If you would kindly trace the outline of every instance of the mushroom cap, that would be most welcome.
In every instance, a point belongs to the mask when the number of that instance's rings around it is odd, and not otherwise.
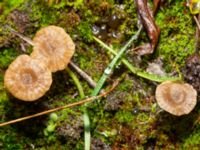
[[[185,83],[180,83],[169,81],[167,81],[157,86],[156,91],[156,99],[158,103],[159,106],[166,111],[174,115],[179,116],[190,113],[193,109],[195,106],[197,102],[197,93],[195,89],[190,85]]]
[[[5,74],[4,79],[4,84],[6,88],[12,95],[21,100],[28,101],[32,101],[36,100],[44,95],[49,89],[51,85],[52,81],[52,76],[50,70],[46,68],[44,64],[38,61],[31,58],[30,56],[26,55],[20,55],[11,63]]]
[[[65,69],[65,68],[69,62],[73,55],[75,51],[75,46],[72,40],[69,35],[65,32],[65,30],[59,27],[55,26],[49,26],[43,28],[37,32],[35,37],[33,38],[33,42],[35,46],[33,47],[33,51],[31,55],[32,58],[37,59],[37,58],[41,61],[46,58],[48,61],[47,65],[51,72],[56,72],[56,71]]]

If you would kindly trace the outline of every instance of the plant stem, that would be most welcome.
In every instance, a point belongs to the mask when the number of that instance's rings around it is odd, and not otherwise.
[[[143,71],[140,69],[136,67],[135,67],[124,58],[121,58],[122,63],[133,73],[136,74],[136,75],[149,80],[158,82],[162,82],[168,80],[172,81],[181,80],[181,78],[179,77],[174,77],[160,76],[153,74],[151,74],[147,72]],[[99,43],[102,47],[109,51],[116,56],[117,55],[119,54],[111,48],[99,39],[95,37],[93,37],[95,41]]]
[[[90,125],[90,121],[89,116],[86,108],[83,115],[84,125],[84,145],[85,149],[84,147],[85,150],[90,150],[91,140]]]
[[[142,26],[141,26],[136,34],[133,36],[131,38],[120,50],[119,52],[110,63],[104,71],[104,72],[97,84],[93,91],[91,95],[94,96],[96,96],[100,91],[107,78],[111,73],[114,68],[115,65],[119,59],[125,51],[130,46],[133,41],[137,39],[142,29]],[[85,133],[85,142],[86,142],[86,137],[87,139],[88,145],[86,145],[86,143],[85,144],[85,150],[89,150],[90,149],[89,146],[91,142],[90,132],[90,128],[89,115],[87,112],[87,105],[85,105],[86,107],[84,113],[84,119],[87,119],[87,123],[86,121],[84,121],[85,127],[88,127],[84,129],[86,130]],[[86,134],[87,132],[87,136]]]
[[[69,75],[73,80],[79,92],[81,98],[82,100],[85,96],[82,85],[81,84],[79,80],[75,74],[68,68],[66,68],[66,70]]]
[[[119,59],[122,55],[127,49],[131,44],[133,41],[137,39],[142,29],[142,27],[140,27],[136,34],[132,36],[130,40],[121,48],[119,52],[110,63],[106,69],[105,69],[103,74],[99,81],[98,81],[97,85],[94,90],[93,89],[92,96],[93,96],[97,95],[101,89],[107,78],[111,73],[113,70],[115,65]]]
[[[133,36],[131,38],[120,50],[119,52],[110,63],[104,71],[104,72],[97,84],[93,91],[91,95],[94,96],[96,96],[100,91],[107,78],[111,73],[114,68],[115,65],[119,59],[125,51],[130,46],[133,41],[137,39],[142,29],[142,27],[140,27],[137,33]],[[89,146],[91,142],[90,139],[91,139],[90,134],[90,129],[89,114],[87,112],[87,108],[86,106],[84,113],[84,119],[88,119],[85,121],[84,120],[85,128],[85,142],[86,142],[86,137],[87,139],[88,145],[86,145],[86,143],[85,144],[85,150],[89,150],[90,149]],[[87,131],[87,136],[86,134]]]
[[[88,109],[84,109],[83,119],[84,123],[84,140],[85,150],[90,150],[91,137],[90,132],[90,123],[89,116],[87,110]],[[75,83],[77,87],[80,94],[80,97],[83,98],[85,97],[85,95],[82,87],[78,79],[74,73],[68,68],[66,69],[68,73]]]
[[[72,69],[78,73],[78,75],[80,75],[92,88],[96,87],[96,82],[86,73],[82,70],[75,64],[71,61],[70,60],[69,64]]]

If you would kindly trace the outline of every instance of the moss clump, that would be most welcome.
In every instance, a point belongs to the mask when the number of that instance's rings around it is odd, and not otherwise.
[[[21,7],[21,10],[26,11],[29,15],[31,21],[34,22],[35,22],[35,26],[38,27],[42,27],[47,26],[51,24],[55,24],[56,22],[60,17],[60,11],[56,11],[58,10],[56,8],[48,7],[48,6],[44,4],[45,5],[38,4],[42,2],[36,1],[34,2],[28,2],[30,9],[31,7],[31,12],[29,9],[28,11],[26,6]],[[39,22],[39,24],[36,23]]]
[[[8,101],[8,99],[9,99],[7,94],[5,90],[4,88],[3,90],[3,87],[0,83],[0,104],[4,105],[4,102]],[[3,106],[2,105],[2,107],[3,107]]]
[[[80,35],[83,39],[84,40],[87,42],[91,42],[93,40],[93,36],[92,38],[93,35],[92,33],[91,26],[86,22],[81,22],[79,26],[78,25],[78,30]]]
[[[20,5],[15,5],[16,0],[12,0],[9,10],[10,14],[14,19],[7,20],[8,16],[4,14],[1,21],[2,25],[0,29],[0,43],[1,47],[0,52],[0,109],[1,123],[6,121],[52,108],[81,100],[77,90],[72,81],[64,71],[54,74],[54,82],[51,89],[42,100],[32,104],[23,104],[15,101],[13,97],[8,97],[3,85],[3,73],[8,66],[18,54],[15,49],[20,47],[21,42],[18,37],[14,37],[10,34],[4,31],[3,24],[9,24],[18,31],[22,27],[24,36],[32,37],[39,28],[53,24],[63,27],[72,37],[76,44],[76,53],[73,60],[77,65],[91,76],[96,81],[98,81],[104,70],[112,58],[97,44],[92,39],[92,32],[91,28],[95,25],[101,28],[104,24],[108,27],[106,31],[107,36],[115,30],[124,36],[120,39],[113,38],[109,36],[104,40],[110,45],[117,49],[126,42],[128,38],[136,32],[138,20],[134,2],[129,0],[91,0],[87,3],[83,0],[61,0],[56,4],[54,0],[50,0],[50,5],[47,1],[31,0],[25,1]],[[119,65],[105,86],[110,86],[111,82],[120,77],[122,73],[126,74],[125,78],[111,94],[107,98],[90,104],[88,110],[91,123],[91,133],[97,146],[104,144],[108,145],[113,149],[174,149],[182,144],[183,148],[196,147],[200,143],[199,139],[199,129],[191,130],[186,133],[185,129],[193,123],[186,121],[179,123],[181,119],[177,118],[172,119],[162,118],[167,113],[158,113],[157,107],[154,96],[155,87],[152,83],[127,73],[125,68]],[[35,149],[83,149],[84,145],[83,128],[83,121],[82,117],[84,106],[80,106],[72,109],[67,109],[57,112],[57,116],[50,117],[49,119],[44,117],[26,121],[15,125],[3,128],[0,132],[0,149],[33,149],[33,145]],[[194,38],[195,26],[188,10],[184,7],[180,1],[167,0],[163,8],[159,10],[157,15],[156,20],[161,29],[161,34],[160,39],[155,56],[161,56],[164,60],[166,71],[171,71],[174,66],[178,68],[184,65],[184,59],[194,51]],[[123,16],[122,23],[116,28],[111,28],[108,24],[112,15]],[[143,68],[152,57],[147,56],[138,61],[131,61],[139,64]],[[85,81],[81,80],[86,95],[90,95],[93,89],[88,86]],[[135,45],[148,40],[147,36],[143,30],[140,40]],[[31,107],[31,112],[26,109]],[[174,117],[168,114],[168,118]],[[178,134],[183,132],[187,134]],[[38,106],[43,106],[38,109]],[[34,145],[29,144],[34,142]]]
[[[8,150],[12,150],[17,149],[15,150],[20,149],[24,149],[24,147],[22,143],[23,143],[25,142],[20,140],[20,142],[17,137],[17,133],[15,132],[10,132],[10,130],[7,131],[9,132],[0,132],[1,136],[0,135],[0,140],[3,142],[0,144],[0,148],[3,149]]]
[[[191,134],[187,137],[185,138],[182,147],[183,145],[183,149],[191,149],[191,148],[195,150],[199,149],[200,143],[200,124],[198,123]]]
[[[0,68],[4,69],[8,67],[11,62],[15,59],[18,54],[17,54],[16,50],[12,49],[5,49],[1,51],[0,52]]]
[[[51,7],[58,8],[56,9],[67,7],[65,6],[76,8],[74,9],[79,9],[84,5],[84,1],[82,0],[74,0],[73,2],[69,0],[62,0],[56,3],[56,1],[54,0],[49,0],[48,5]]]
[[[4,2],[0,1],[0,9],[2,9],[2,14],[4,15],[8,14],[11,10],[14,10],[12,9],[17,7],[25,1],[23,0],[4,0],[2,1]]]
[[[5,116],[5,113],[7,109],[6,110],[6,106],[8,105],[8,102],[9,98],[6,91],[3,86],[3,84],[0,78],[0,116],[4,116]],[[2,118],[0,121],[1,122],[5,121],[5,118],[3,117]]]
[[[161,10],[160,9],[156,17],[156,21],[161,30],[160,40],[157,49],[157,54],[164,59],[165,65],[166,63],[165,67],[169,72],[173,68],[179,68],[185,64],[184,60],[185,60],[186,57],[194,52],[195,46],[194,36],[195,30],[193,19],[190,14],[189,10],[185,7],[181,1],[177,1],[167,5]]]
[[[121,110],[123,111],[118,111],[115,116],[119,123],[128,123],[132,121],[133,120],[133,116],[131,112],[129,111]]]

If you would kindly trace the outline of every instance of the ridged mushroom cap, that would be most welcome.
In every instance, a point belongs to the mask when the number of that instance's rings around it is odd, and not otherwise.
[[[38,99],[44,95],[49,89],[51,85],[52,81],[52,76],[50,71],[48,68],[47,69],[43,63],[33,59],[30,56],[26,55],[19,55],[9,66],[9,67],[6,71],[4,78],[4,85],[9,92],[15,97],[21,100],[28,101],[33,101]]]
[[[195,89],[190,85],[185,83],[178,83],[170,81],[167,81],[157,86],[156,91],[156,99],[159,106],[166,111],[174,115],[179,116],[187,114],[191,112],[195,106],[197,102],[197,93]]]
[[[33,39],[33,42],[35,46],[33,47],[33,51],[31,55],[31,57],[35,59],[40,59],[38,60],[43,61],[43,58],[47,60],[48,60],[47,66],[51,71],[52,72],[56,72],[56,71],[65,69],[65,68],[69,62],[73,55],[75,50],[75,46],[72,40],[68,34],[62,28],[55,26],[47,26],[49,27],[45,27],[38,31]]]

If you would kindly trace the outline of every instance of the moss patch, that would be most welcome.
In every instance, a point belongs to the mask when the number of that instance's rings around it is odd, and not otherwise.
[[[82,0],[68,1],[62,0],[57,3],[53,0],[48,2],[36,0],[20,1],[10,0],[0,4],[1,20],[0,35],[0,112],[0,122],[6,121],[70,103],[79,101],[80,97],[74,84],[65,71],[58,72],[52,75],[54,80],[51,89],[45,96],[35,103],[24,103],[17,100],[6,92],[3,86],[3,79],[4,73],[9,64],[19,55],[23,53],[21,50],[22,44],[29,54],[32,50],[32,47],[27,45],[24,41],[13,35],[4,26],[8,25],[27,36],[32,38],[40,27],[51,25],[56,25],[63,28],[69,33],[76,44],[76,51],[73,60],[77,65],[91,76],[96,82],[100,78],[105,68],[112,58],[112,56],[91,39],[93,35],[101,37],[103,41],[117,50],[120,47],[128,40],[131,35],[136,33],[137,29],[137,17],[135,5],[131,0],[104,0],[100,1],[92,0],[88,2]],[[190,114],[181,118],[172,116],[164,112],[160,112],[154,97],[155,84],[140,78],[128,72],[126,68],[119,64],[113,74],[106,83],[105,87],[110,85],[115,79],[124,75],[125,77],[118,87],[106,98],[104,98],[89,105],[89,112],[91,123],[92,143],[92,147],[103,149],[104,147],[112,149],[174,149],[181,148],[198,147],[200,143],[199,138],[199,125],[197,125],[186,132],[185,129],[190,128],[196,120],[200,113],[197,108]],[[21,123],[1,128],[0,131],[0,149],[10,150],[15,149],[83,149],[84,143],[82,114],[84,106],[57,112],[57,121],[47,116],[25,121]],[[161,30],[161,34],[157,48],[153,55],[142,57],[139,63],[133,60],[140,68],[145,68],[148,62],[155,58],[159,57],[163,58],[165,71],[170,72],[178,71],[185,64],[185,60],[187,56],[194,52],[195,41],[194,36],[196,26],[187,8],[178,0],[173,1],[169,0],[164,2],[156,17],[156,21]],[[86,95],[90,95],[92,90],[85,81],[79,78],[83,86]],[[138,42],[135,45],[148,41],[146,34],[143,30]],[[117,26],[112,26],[110,23],[112,16],[120,18]],[[98,34],[94,33],[94,28],[100,30]],[[134,59],[129,51],[128,53],[129,59]],[[1,8],[4,8],[2,13]]]

